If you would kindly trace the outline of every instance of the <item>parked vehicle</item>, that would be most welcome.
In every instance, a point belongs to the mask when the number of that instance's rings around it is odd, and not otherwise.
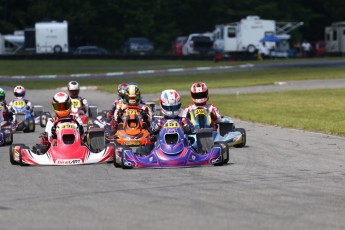
[[[187,39],[183,46],[182,51],[183,55],[203,55],[212,54],[213,52],[213,36],[211,33],[207,33],[199,34],[193,33],[195,34],[190,34]]]
[[[181,56],[183,54],[182,51],[184,45],[188,38],[188,36],[179,36],[173,41],[172,46],[172,47],[171,51],[173,55],[176,55]]]
[[[149,55],[154,53],[154,46],[152,42],[147,38],[143,37],[132,37],[134,38],[129,38],[124,44],[122,47],[122,53],[125,54],[145,55]]]
[[[110,55],[110,52],[107,50],[101,47],[95,46],[80,46],[76,48],[76,50],[72,53],[75,55]]]
[[[325,32],[326,52],[332,54],[345,54],[345,21],[341,21],[343,22],[335,22],[331,24],[332,25],[325,28]]]
[[[259,16],[247,16],[247,17],[238,22],[216,25],[214,32],[214,48],[216,52],[220,52],[226,54],[240,52],[245,52],[254,54],[259,48],[260,40],[267,36],[274,35],[280,39],[286,39],[288,33],[293,30],[302,25],[303,25],[303,22],[277,22],[274,20],[261,19]],[[266,44],[270,50],[274,45],[275,45],[273,41],[271,44]]]
[[[29,28],[25,29],[25,49],[28,50],[33,49],[37,54],[56,53],[69,53],[68,32],[68,25],[67,21],[60,22],[52,21],[50,22],[38,22],[35,24],[35,28]]]

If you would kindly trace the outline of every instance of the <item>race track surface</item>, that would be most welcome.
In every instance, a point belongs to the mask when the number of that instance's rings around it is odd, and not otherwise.
[[[0,229],[160,229],[287,229],[345,229],[345,139],[339,137],[250,123],[236,120],[236,126],[247,129],[247,147],[240,149],[231,149],[229,165],[218,167],[163,169],[126,170],[116,168],[111,164],[74,166],[36,167],[28,167],[12,166],[9,161],[8,147],[0,147]],[[42,104],[46,109],[50,109],[50,99],[56,91],[52,90],[29,91],[26,96],[37,104]],[[107,109],[114,99],[113,95],[97,91],[90,91],[88,96],[90,103],[98,105],[100,109]],[[38,135],[42,130],[39,126],[34,134],[15,133],[15,143],[23,143],[30,146],[39,141]]]

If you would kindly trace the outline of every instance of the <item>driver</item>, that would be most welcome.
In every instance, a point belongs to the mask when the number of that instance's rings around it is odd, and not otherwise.
[[[88,110],[88,101],[84,98],[80,96],[79,95],[80,90],[80,86],[78,82],[76,81],[70,81],[68,84],[67,90],[68,90],[70,97],[72,101],[72,107],[78,107],[78,113],[81,114],[86,114]]]
[[[25,103],[26,107],[26,109],[32,113],[33,111],[33,109],[31,101],[27,99],[25,99],[25,88],[23,86],[19,85],[15,87],[13,91],[15,98],[11,101],[10,102],[8,106],[9,110],[13,112],[14,110],[15,112],[14,106],[15,108],[15,102],[18,101],[23,101]]]
[[[62,121],[63,123],[63,119],[71,119],[75,126],[78,130],[81,136],[81,139],[83,139],[84,130],[83,127],[82,122],[80,118],[73,115],[71,115],[71,100],[69,96],[65,93],[63,92],[59,92],[54,95],[54,96],[52,100],[52,106],[54,111],[56,115],[52,118],[48,119],[45,131],[41,137],[42,138],[40,144],[45,147],[45,152],[48,150],[53,140],[57,138],[56,133],[56,129],[58,129]]]
[[[152,113],[150,107],[145,104],[141,99],[141,94],[138,86],[133,84],[127,86],[124,97],[124,102],[126,103],[122,103],[120,107],[115,110],[114,117],[116,122],[118,123],[123,122],[122,117],[125,112],[131,107],[137,107],[140,114],[143,122],[147,123],[148,126],[150,126],[152,119]]]
[[[158,119],[153,122],[151,126],[154,135],[158,134],[159,132],[167,121],[172,119],[178,122],[183,129],[184,133],[187,134],[193,133],[194,129],[193,125],[188,118],[180,116],[181,100],[179,93],[175,90],[171,89],[166,90],[162,91],[160,98],[160,103],[161,111],[164,115],[163,118]]]
[[[210,112],[211,120],[211,124],[210,126],[215,129],[216,129],[216,123],[220,121],[221,121],[221,116],[218,109],[215,105],[211,104],[207,104],[208,98],[209,100],[208,93],[208,89],[205,83],[201,82],[198,82],[191,85],[191,96],[194,103],[195,104],[188,105],[184,110],[182,116],[183,117],[191,118],[190,112],[195,110],[201,107]]]
[[[9,122],[12,117],[12,111],[11,113],[8,109],[7,101],[6,103],[5,96],[6,96],[5,92],[1,87],[0,90],[0,103],[3,108],[2,113],[3,114],[0,114],[0,118],[2,115],[3,120]]]

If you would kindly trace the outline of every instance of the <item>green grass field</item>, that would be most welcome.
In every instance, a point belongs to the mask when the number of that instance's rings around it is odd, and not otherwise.
[[[281,126],[345,136],[345,89],[329,89],[325,90],[312,90],[253,94],[229,95],[210,95],[210,102],[218,106],[222,114],[245,120]],[[218,88],[263,85],[272,84],[277,81],[317,79],[328,79],[345,78],[345,68],[290,68],[288,69],[275,69],[255,71],[250,70],[238,72],[206,73],[172,76],[113,79],[106,79],[78,80],[82,86],[91,85],[97,85],[99,89],[114,93],[117,85],[122,82],[137,82],[140,86],[142,93],[156,93],[168,88],[179,90],[189,90],[192,83],[199,81],[206,82],[209,88]],[[196,66],[224,65],[226,63],[199,62],[190,61],[110,61],[90,61],[81,60],[77,61],[32,61],[0,61],[0,75],[29,75],[82,73],[83,71],[93,73],[127,71],[137,69],[184,68]],[[1,86],[14,86],[22,83],[27,89],[55,88],[67,85],[67,81],[45,80],[47,81],[21,82],[1,82]],[[187,96],[182,98],[184,106],[192,101]],[[234,62],[227,65],[237,65],[242,64]]]

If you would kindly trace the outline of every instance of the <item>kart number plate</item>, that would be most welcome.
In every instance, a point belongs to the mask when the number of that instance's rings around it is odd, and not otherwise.
[[[75,128],[74,124],[70,123],[66,123],[68,124],[61,124],[59,127],[60,130],[65,129],[74,129]]]
[[[23,101],[14,101],[13,105],[15,106],[13,107],[23,107],[27,104]]]
[[[201,115],[206,115],[206,113],[205,109],[197,109],[196,108],[195,113],[196,116]]]
[[[137,146],[142,144],[138,141],[128,141],[124,143],[126,144],[124,145],[129,146]]]
[[[165,123],[164,126],[166,128],[178,128],[179,126],[179,124],[175,121],[169,121]]]
[[[127,115],[133,115],[137,114],[137,110],[133,109],[128,109],[127,111]]]
[[[72,108],[80,108],[81,106],[81,102],[77,99],[72,99],[71,102]]]

